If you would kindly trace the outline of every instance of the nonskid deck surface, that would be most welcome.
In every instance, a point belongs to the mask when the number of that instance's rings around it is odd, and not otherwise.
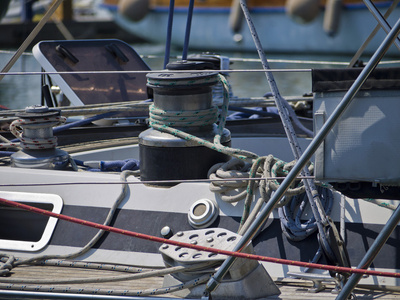
[[[68,280],[80,278],[82,279],[95,278],[116,277],[127,276],[126,272],[63,267],[45,266],[20,266],[13,269],[10,277],[3,278],[0,282],[0,299],[6,299],[11,296],[3,293],[13,290],[30,292],[36,289],[36,292],[47,292],[52,289],[53,293],[78,294],[82,293],[81,289],[90,291],[88,297],[93,294],[99,295],[105,293],[111,296],[119,296],[119,293],[131,291],[143,291],[151,289],[162,288],[163,284],[163,277],[161,276],[147,278],[143,279],[92,283],[56,284],[26,284],[23,280],[42,280],[46,279],[55,280]],[[272,296],[262,299],[294,299],[298,300],[315,299],[335,299],[337,294],[333,292],[335,286],[330,283],[324,283],[326,288],[322,291],[316,293],[308,291],[313,287],[313,282],[302,280],[289,278],[279,279],[274,277],[274,281],[282,293],[280,295]],[[393,287],[389,289],[382,288],[373,290],[372,287],[363,287],[358,287],[353,291],[358,299],[400,299],[400,288]],[[175,298],[175,296],[170,294],[165,294],[152,297],[162,297]],[[6,283],[9,279],[20,280],[22,283]],[[22,293],[18,298],[24,297]],[[13,284],[14,288],[10,289]]]

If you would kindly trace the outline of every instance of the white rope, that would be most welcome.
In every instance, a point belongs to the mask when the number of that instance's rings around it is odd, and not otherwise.
[[[38,137],[34,138],[29,138],[23,135],[23,131],[19,128],[34,129],[38,129],[52,127],[66,122],[66,118],[62,116],[55,116],[51,117],[41,118],[36,118],[18,119],[14,121],[10,124],[10,130],[13,135],[21,141],[19,146],[25,149],[50,149],[56,147],[57,143],[57,137],[53,136],[48,138],[42,138]]]

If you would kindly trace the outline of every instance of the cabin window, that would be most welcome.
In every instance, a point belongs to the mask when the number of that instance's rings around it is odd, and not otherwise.
[[[21,209],[4,205],[0,205],[0,249],[13,250],[36,251],[40,250],[46,246],[50,240],[56,225],[57,219]],[[60,214],[62,207],[62,199],[60,196],[53,194],[29,193],[11,192],[0,192],[0,197],[50,211]]]

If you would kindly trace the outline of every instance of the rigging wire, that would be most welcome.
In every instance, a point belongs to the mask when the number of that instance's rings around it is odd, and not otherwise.
[[[19,76],[22,75],[68,75],[68,74],[72,75],[85,74],[145,74],[165,72],[171,72],[164,70],[134,70],[124,71],[120,70],[110,71],[92,71],[89,70],[85,71],[51,71],[43,72],[39,71],[19,72],[10,72],[6,73],[4,72],[0,72],[0,75],[11,75],[9,76],[17,75]],[[247,69],[225,70],[221,69],[219,70],[212,70],[213,72],[228,73],[243,73],[266,72],[262,69]],[[311,72],[313,69],[271,69],[268,71],[275,72],[281,72],[285,73],[288,72]],[[197,73],[195,72],[203,73],[205,70],[174,70],[173,73],[186,73],[190,71],[190,73]]]

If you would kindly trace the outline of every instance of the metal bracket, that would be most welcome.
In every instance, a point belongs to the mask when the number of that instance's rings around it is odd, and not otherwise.
[[[327,282],[334,283],[335,287],[332,291],[332,293],[337,293],[340,289],[340,284],[339,280],[328,275],[319,274],[313,273],[301,273],[289,272],[286,274],[293,278],[296,278],[305,280],[309,280],[313,282],[313,287],[308,290],[308,291],[313,293],[317,293],[325,289],[326,287],[323,283],[323,282]]]

